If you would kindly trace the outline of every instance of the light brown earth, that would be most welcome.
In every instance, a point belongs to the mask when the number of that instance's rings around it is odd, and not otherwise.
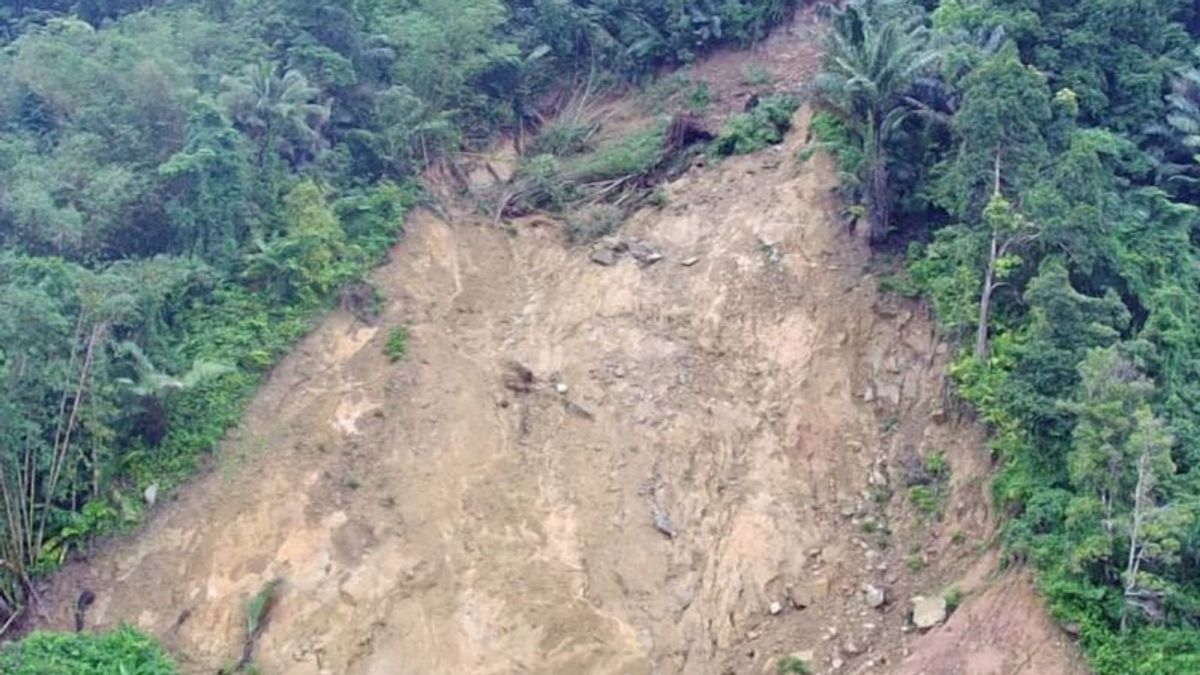
[[[449,204],[449,221],[424,210],[410,218],[407,235],[373,279],[388,301],[373,326],[335,312],[274,370],[209,472],[165,502],[136,536],[110,541],[59,575],[45,597],[55,627],[68,628],[76,594],[88,587],[98,596],[87,616],[88,630],[128,621],[158,636],[183,659],[184,672],[211,673],[240,655],[246,602],[270,580],[282,579],[281,593],[254,655],[267,674],[765,673],[782,654],[811,652],[813,672],[1052,675],[1084,672],[1023,575],[995,576],[986,485],[990,461],[979,430],[945,403],[943,375],[947,352],[919,305],[879,294],[866,247],[836,223],[832,169],[824,157],[797,164],[807,112],[784,147],[690,171],[666,187],[667,206],[637,212],[619,236],[646,241],[666,258],[646,267],[626,257],[610,268],[591,263],[586,249],[566,247],[560,227],[541,218],[498,226]],[[902,477],[915,457],[943,451],[952,469],[940,518],[917,518]],[[957,582],[969,594],[947,624],[919,638],[906,617],[912,595],[941,593]],[[412,332],[407,359],[391,364],[381,350],[389,328],[402,325]],[[887,588],[889,604],[870,610],[860,591],[865,582]],[[531,369],[535,385],[523,392],[512,364]]]

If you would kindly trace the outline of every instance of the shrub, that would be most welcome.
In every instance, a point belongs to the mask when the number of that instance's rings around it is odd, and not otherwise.
[[[391,329],[387,337],[384,347],[384,352],[391,362],[396,362],[402,359],[407,355],[409,332],[406,327],[400,326]]]
[[[733,116],[720,131],[715,142],[716,153],[723,155],[748,154],[782,142],[784,133],[790,129],[792,115],[798,107],[797,101],[791,97],[779,95],[765,98],[751,111]]]
[[[123,626],[115,631],[97,635],[84,633],[70,634],[47,632],[35,632],[23,640],[0,651],[0,672],[11,675],[176,675],[177,669],[165,652],[155,641],[131,627]]]
[[[566,231],[570,242],[574,244],[588,243],[615,232],[625,217],[624,211],[619,207],[607,204],[596,204],[584,208],[568,216]]]
[[[755,87],[765,86],[771,84],[775,79],[768,70],[760,64],[756,63],[752,63],[745,67],[743,73],[743,83],[748,86]]]

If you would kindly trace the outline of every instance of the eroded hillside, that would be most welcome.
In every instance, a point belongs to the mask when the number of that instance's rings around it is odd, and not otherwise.
[[[86,587],[98,598],[87,613],[88,629],[129,621],[163,639],[190,672],[209,673],[240,656],[247,601],[274,578],[283,582],[254,657],[264,673],[762,673],[790,653],[809,659],[815,672],[1072,674],[1079,667],[1022,576],[994,577],[987,486],[989,459],[979,431],[946,399],[943,374],[947,352],[919,305],[879,294],[865,244],[839,225],[831,192],[835,173],[824,157],[797,164],[808,112],[782,147],[691,170],[665,187],[666,206],[642,209],[611,239],[599,265],[585,248],[567,246],[558,223],[538,217],[501,225],[451,206],[448,217],[420,211],[375,281],[386,300],[381,316],[369,323],[335,312],[274,371],[210,471],[164,506],[135,537],[111,542],[58,577],[44,604],[61,609],[51,624],[68,629],[75,598]],[[946,624],[922,636],[910,623],[911,598],[944,595],[956,585],[966,598]],[[393,364],[382,352],[386,333],[396,325],[410,330],[407,358]],[[912,485],[928,486],[935,503],[921,506],[909,494]]]
[[[973,427],[957,425],[943,403],[941,345],[917,307],[878,295],[863,245],[835,224],[831,172],[822,159],[798,169],[793,158],[802,130],[784,147],[690,173],[669,186],[667,207],[639,212],[618,236],[664,255],[649,266],[625,255],[610,267],[590,262],[587,251],[563,246],[559,229],[542,219],[500,228],[465,214],[448,221],[422,212],[375,281],[389,300],[376,326],[336,313],[274,372],[213,470],[162,510],[133,541],[113,543],[61,576],[54,591],[64,609],[81,587],[96,591],[90,626],[130,621],[160,636],[198,672],[210,672],[239,653],[246,601],[272,578],[283,579],[280,600],[255,654],[265,673],[759,672],[781,654],[811,651],[821,672],[836,660],[849,670],[892,672],[912,647],[907,611],[912,594],[941,594],[974,559],[991,527],[985,494],[986,454]],[[920,518],[904,492],[904,467],[936,451],[950,464],[941,520]],[[394,366],[382,353],[383,326],[408,325],[411,354]],[[887,589],[888,604],[871,610],[861,593],[864,583]]]

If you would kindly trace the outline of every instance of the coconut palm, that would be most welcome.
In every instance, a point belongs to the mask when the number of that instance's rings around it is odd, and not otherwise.
[[[1168,122],[1176,131],[1181,143],[1194,152],[1200,153],[1200,69],[1186,68],[1179,71],[1176,78],[1172,82],[1172,93],[1166,97],[1170,107]],[[1196,55],[1200,58],[1200,49],[1197,49]]]
[[[879,241],[888,233],[890,219],[890,204],[888,180],[888,143],[914,109],[909,94],[913,84],[936,60],[938,52],[930,46],[929,34],[920,17],[888,10],[895,3],[853,2],[836,15],[824,71],[814,81],[818,96],[825,107],[840,117],[858,137],[864,160],[858,182],[869,222],[871,241]]]
[[[220,99],[237,125],[256,141],[259,147],[258,158],[260,168],[273,146],[280,145],[280,150],[295,159],[297,141],[306,146],[305,150],[315,153],[321,142],[321,127],[330,118],[330,105],[316,102],[320,91],[310,84],[301,72],[289,69],[282,71],[276,64],[261,62],[246,67],[241,75],[236,77],[224,76],[221,81],[224,91]]]

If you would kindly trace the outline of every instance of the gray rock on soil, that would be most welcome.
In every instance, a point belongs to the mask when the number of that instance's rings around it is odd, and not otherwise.
[[[872,608],[878,608],[883,606],[886,602],[886,589],[870,584],[864,584],[863,589],[864,599],[867,605]]]
[[[617,253],[610,248],[598,248],[591,251],[590,260],[594,263],[604,266],[612,266],[616,264],[617,260]]]
[[[914,596],[912,600],[913,610],[912,621],[917,628],[928,629],[941,624],[947,617],[947,603],[943,597],[934,597]]]

